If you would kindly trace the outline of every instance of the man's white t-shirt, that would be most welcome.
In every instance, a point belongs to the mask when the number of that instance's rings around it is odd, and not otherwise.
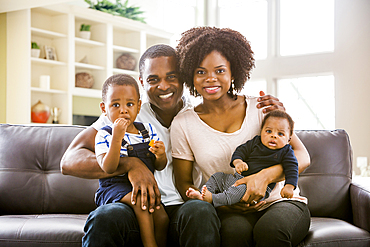
[[[174,179],[172,161],[172,148],[170,140],[170,129],[163,126],[157,119],[155,113],[151,108],[149,102],[142,103],[141,109],[137,117],[136,121],[141,122],[149,123],[155,126],[159,139],[163,141],[166,149],[167,161],[167,166],[163,170],[159,171],[155,171],[154,174],[156,180],[161,194],[161,199],[162,203],[166,206],[182,204],[184,202],[181,197],[176,188],[174,183]],[[101,129],[101,128],[110,123],[109,119],[103,113],[98,120],[92,124],[92,127],[97,130]],[[191,108],[191,104],[183,96],[184,107],[179,111],[181,112],[187,109]],[[200,178],[201,174],[195,170],[194,173],[194,177]]]

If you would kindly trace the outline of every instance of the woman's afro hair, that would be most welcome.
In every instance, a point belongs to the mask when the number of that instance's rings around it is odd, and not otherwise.
[[[234,89],[239,93],[247,80],[250,79],[250,73],[254,65],[254,54],[251,48],[250,43],[243,35],[236,31],[228,28],[204,27],[196,27],[184,32],[177,46],[177,50],[179,59],[180,75],[189,89],[191,94],[194,94],[194,89],[193,78],[195,70],[201,63],[205,57],[213,51],[217,51],[223,55],[230,63],[231,70],[231,74],[234,79]],[[232,91],[230,87],[230,91],[232,95]]]

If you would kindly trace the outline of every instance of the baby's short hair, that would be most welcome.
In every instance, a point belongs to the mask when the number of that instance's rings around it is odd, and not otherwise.
[[[118,85],[122,85],[133,86],[135,89],[138,95],[138,98],[140,98],[140,93],[138,85],[136,81],[132,76],[125,74],[116,74],[114,75],[109,77],[104,83],[102,87],[102,99],[104,103],[106,101],[106,97],[109,86]]]
[[[261,129],[263,128],[266,122],[266,121],[269,117],[273,117],[287,119],[289,124],[290,132],[290,136],[294,135],[293,134],[294,126],[294,122],[289,114],[284,111],[278,110],[274,110],[266,114],[262,122]]]

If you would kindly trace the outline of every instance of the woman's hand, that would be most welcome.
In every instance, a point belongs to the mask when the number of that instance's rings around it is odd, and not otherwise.
[[[264,175],[263,169],[261,172],[248,176],[245,177],[236,181],[233,186],[237,186],[242,184],[246,184],[246,192],[243,197],[241,201],[242,202],[251,206],[260,204],[258,203],[264,196],[269,182],[267,179],[268,177]]]
[[[258,98],[258,102],[260,102],[257,106],[258,109],[263,108],[263,113],[267,113],[274,110],[280,110],[285,111],[285,108],[282,102],[279,101],[279,99],[271,95],[264,95],[266,94],[262,91],[260,91],[260,97]]]

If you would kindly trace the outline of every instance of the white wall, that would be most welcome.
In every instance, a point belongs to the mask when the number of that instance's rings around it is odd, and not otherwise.
[[[369,126],[370,118],[370,109],[367,101],[370,91],[370,1],[366,0],[336,0],[336,35],[334,65],[334,74],[336,81],[336,127],[345,129],[349,133],[353,148],[355,161],[357,156],[364,156],[370,159],[370,146],[368,141],[370,138],[370,130]]]
[[[288,57],[270,57],[266,60],[256,62],[256,68],[253,73],[252,79],[265,78],[270,82],[279,77],[312,75],[316,73],[330,73],[334,74],[335,80],[335,86],[336,128],[345,129],[349,134],[352,145],[354,157],[353,163],[356,174],[360,173],[356,165],[356,159],[358,156],[367,157],[370,161],[370,145],[367,143],[370,138],[370,130],[369,126],[370,118],[370,111],[366,99],[369,98],[370,86],[370,0],[335,0],[335,49],[334,53],[316,54],[304,56]],[[273,92],[273,88],[270,88],[269,92]]]

